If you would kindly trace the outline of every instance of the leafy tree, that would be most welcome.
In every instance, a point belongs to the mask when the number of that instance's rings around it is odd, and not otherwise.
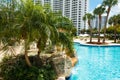
[[[84,20],[87,20],[89,26],[90,32],[90,42],[92,42],[92,27],[90,21],[94,19],[94,16],[90,13],[86,13],[83,17]]]
[[[13,5],[14,0],[13,0],[11,5],[3,5],[0,12],[1,12],[0,15],[0,42],[1,40],[4,44],[4,47],[12,45],[11,46],[17,42],[21,43],[21,40],[24,41],[24,52],[27,65],[31,67],[32,65],[28,57],[28,50],[31,43],[35,42],[37,43],[38,53],[38,58],[42,51],[45,51],[46,47],[52,45],[56,45],[59,43],[64,46],[64,50],[66,50],[66,54],[67,52],[69,56],[73,55],[72,35],[75,30],[75,29],[72,22],[67,18],[61,16],[53,15],[56,13],[53,13],[49,8],[45,9],[40,5],[34,5],[32,1],[30,0],[24,1],[26,0],[20,0],[20,2],[15,2],[16,6],[10,6]],[[46,44],[49,43],[51,44]]]
[[[7,4],[6,6],[4,1],[1,3],[0,4],[1,8],[0,6],[0,41],[3,45],[1,49],[7,51],[10,49],[13,51],[14,48],[13,47],[15,46],[15,42],[14,41],[18,42],[18,39],[14,37],[18,36],[18,35],[14,33],[18,33],[17,32],[15,28],[16,24],[15,25],[16,20],[15,16],[16,14],[16,10],[15,12],[16,8],[17,4],[16,6],[16,0],[13,0],[15,1],[11,1],[13,2],[8,5]]]
[[[109,26],[106,30],[107,35],[108,34],[112,34],[114,31],[114,26]]]
[[[105,8],[102,6],[95,8],[93,14],[94,12],[94,14],[99,16],[99,23],[98,36],[98,42],[100,42],[100,35],[101,23],[101,16],[104,12]]]
[[[25,58],[27,62],[28,65],[31,66],[31,64],[28,58],[28,53],[27,51],[29,47],[32,42],[36,42],[37,43],[38,53],[38,57],[39,55],[41,52],[41,51],[45,49],[47,40],[50,38],[50,34],[47,33],[53,32],[50,29],[50,27],[47,22],[46,19],[46,14],[44,13],[44,9],[39,5],[34,5],[33,2],[32,2],[29,0],[26,2],[22,1],[20,5],[19,11],[19,15],[18,18],[19,18],[18,22],[19,26],[17,27],[20,27],[20,35],[21,35],[20,39],[24,40],[25,46]]]
[[[115,15],[110,18],[109,20],[109,24],[113,25],[114,27],[114,41],[116,44],[116,39],[117,31],[117,27],[119,27],[120,23],[120,13],[119,15]]]
[[[117,26],[117,33],[120,34],[120,24],[118,28]]]
[[[76,29],[73,24],[72,21],[71,22],[68,18],[61,16],[60,15],[57,19],[56,27],[59,33],[58,44],[61,45],[62,49],[60,50],[64,50],[67,55],[71,57],[75,56],[74,55],[73,53],[74,53],[72,44],[73,40],[72,41],[73,37],[73,34],[75,29]]]
[[[106,28],[108,20],[109,14],[111,10],[111,8],[117,4],[118,2],[118,0],[103,0],[103,1],[102,5],[106,7],[108,7],[107,10],[107,15],[105,23],[104,33],[104,37],[103,42],[105,42],[106,34]]]

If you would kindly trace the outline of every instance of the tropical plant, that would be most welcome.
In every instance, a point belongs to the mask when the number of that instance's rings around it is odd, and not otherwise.
[[[120,34],[120,24],[119,27],[117,29],[117,33]]]
[[[72,54],[73,54],[73,48],[71,47],[74,47],[70,44],[72,44],[72,37],[74,36],[72,36],[75,30],[75,27],[74,27],[72,22],[67,18],[62,16],[59,12],[52,12],[50,8],[51,7],[47,7],[46,9],[45,7],[45,12],[44,13],[46,14],[46,18],[47,22],[46,20],[47,23],[46,23],[49,28],[50,32],[49,30],[49,36],[50,36],[48,40],[46,41],[50,41],[50,46],[54,46],[60,44],[59,47],[61,45],[65,47],[66,48],[70,47],[68,48],[71,48],[67,50]],[[63,43],[67,38],[68,42],[64,43]],[[68,32],[69,34],[70,35],[67,34]],[[65,37],[64,38],[64,39],[61,38]],[[60,36],[63,35],[62,37]],[[48,31],[47,32],[48,34]],[[40,47],[40,44],[39,45]]]
[[[9,51],[7,50],[11,49],[11,51],[14,51],[14,48],[13,48],[16,43],[14,41],[18,42],[16,41],[18,41],[17,38],[14,37],[18,36],[18,35],[14,33],[18,33],[17,32],[15,28],[16,23],[15,25],[16,17],[15,19],[16,10],[15,12],[16,7],[15,3],[16,5],[16,0],[14,0],[11,4],[7,5],[4,5],[4,3],[1,3],[0,6],[1,6],[0,11],[0,41],[3,45],[1,49],[5,51]]]
[[[46,43],[50,37],[52,33],[50,32],[52,32],[50,28],[52,27],[50,26],[49,26],[46,20],[46,14],[44,12],[44,8],[43,10],[42,6],[38,5],[34,5],[32,1],[31,3],[31,0],[30,0],[26,2],[22,1],[24,2],[21,2],[19,10],[19,17],[18,15],[19,19],[19,26],[17,27],[20,27],[20,35],[21,35],[20,39],[24,40],[25,46],[25,57],[28,65],[31,66],[30,62],[28,58],[28,53],[27,51],[29,47],[32,42],[36,42],[37,43],[38,53],[38,57],[42,50],[44,50],[46,46]]]
[[[92,31],[91,20],[95,19],[94,18],[94,17],[91,13],[87,13],[83,16],[84,20],[87,20],[89,26],[90,32],[90,42],[92,42]]]
[[[67,52],[74,54],[73,53],[72,36],[73,32],[75,29],[72,22],[68,19],[64,17],[60,16],[59,17],[55,15],[54,17],[55,12],[54,14],[50,9],[49,11],[47,7],[47,11],[40,5],[34,5],[32,1],[31,3],[31,0],[27,0],[27,2],[23,0],[20,0],[20,2],[16,2],[17,6],[14,6],[14,10],[13,8],[9,8],[8,5],[2,8],[0,15],[1,24],[0,25],[0,32],[2,35],[0,34],[0,40],[5,43],[4,46],[7,46],[8,43],[12,45],[17,42],[21,43],[21,40],[24,41],[24,48],[25,58],[28,65],[28,66],[32,66],[32,65],[28,57],[28,50],[31,43],[35,42],[37,43],[38,53],[38,58],[42,51],[44,51],[47,46],[56,45],[59,43],[64,44],[64,47],[66,47]],[[11,12],[12,18],[9,14],[11,10]],[[64,38],[64,39],[61,38],[65,37]],[[46,44],[49,43],[51,44]]]
[[[2,31],[1,30],[2,35],[0,35],[1,36],[1,40],[5,47],[7,46],[10,47],[8,46],[13,46],[13,43],[14,45],[17,41],[20,42],[22,40],[24,40],[25,46],[24,44],[25,54],[25,58],[28,65],[31,66],[31,64],[28,57],[28,51],[27,51],[29,47],[32,42],[38,40],[38,39],[40,36],[40,34],[39,34],[41,30],[39,28],[38,30],[39,24],[40,26],[42,22],[45,22],[45,17],[44,12],[41,8],[40,6],[35,5],[29,0],[28,2],[22,1],[19,3],[17,3],[17,6],[12,6],[13,4],[13,0],[11,4],[6,6],[7,5],[3,6],[3,8],[1,10],[2,13],[0,14],[1,16],[1,28],[0,28]]]
[[[72,53],[74,53],[72,44],[73,42],[72,43],[73,39],[72,41],[73,37],[73,34],[75,29],[76,29],[71,21],[67,18],[62,16],[58,16],[56,20],[57,20],[56,27],[58,31],[59,34],[58,41],[57,45],[58,43],[57,47],[58,45],[61,46],[61,50],[63,51],[64,50],[67,55],[71,57],[74,57],[74,54]]]
[[[114,30],[114,26],[110,26],[106,29],[106,33],[109,34],[113,34]]]
[[[13,57],[9,56],[10,57],[4,57],[4,59],[2,61],[0,65],[0,70],[1,68],[0,73],[1,75],[0,76],[2,76],[4,80],[55,80],[56,76],[57,76],[53,65],[51,64],[53,64],[50,59],[46,61],[45,60],[46,64],[40,64],[39,60],[38,60],[37,56],[29,56],[29,58],[31,62],[34,66],[30,67],[27,66],[29,65],[27,65],[25,60],[24,55],[18,55],[17,57]],[[39,62],[39,66],[38,64]]]
[[[97,14],[99,18],[99,22],[98,35],[98,42],[100,42],[100,35],[101,23],[101,15],[104,13],[105,9],[103,6],[98,6],[100,7],[95,8],[93,12],[96,16]]]
[[[103,0],[103,1],[102,5],[106,7],[107,7],[107,15],[105,23],[104,31],[104,35],[103,42],[105,42],[106,34],[106,28],[108,20],[109,14],[111,10],[111,8],[117,4],[118,2],[118,0]]]
[[[109,23],[109,24],[114,26],[114,41],[116,44],[116,39],[117,31],[117,27],[119,27],[120,23],[120,13],[119,15],[115,15],[111,17],[110,16]]]

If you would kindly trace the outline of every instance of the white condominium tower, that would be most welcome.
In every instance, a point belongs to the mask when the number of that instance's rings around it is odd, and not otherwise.
[[[87,23],[83,21],[83,18],[84,14],[88,12],[89,0],[34,0],[34,3],[41,3],[43,5],[47,3],[48,5],[49,3],[53,11],[61,11],[63,16],[67,17],[71,20],[73,21],[74,25],[77,29],[77,34],[78,36],[80,34],[80,30],[83,29],[87,27]]]

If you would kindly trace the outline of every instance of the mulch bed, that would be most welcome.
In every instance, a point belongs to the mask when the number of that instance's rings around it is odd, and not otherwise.
[[[107,45],[109,43],[104,42],[106,43],[100,42],[87,42],[87,44],[91,44],[102,45]]]

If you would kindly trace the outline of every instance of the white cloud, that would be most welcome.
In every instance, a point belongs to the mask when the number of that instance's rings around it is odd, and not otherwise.
[[[101,6],[101,4],[99,4],[95,7],[97,8]]]
[[[110,16],[117,15],[115,14],[120,14],[120,0],[119,1],[118,5],[117,5],[113,7],[112,8],[110,14]]]
[[[109,17],[114,16],[112,15],[120,14],[120,0],[118,0],[118,4],[112,7]],[[102,5],[100,4],[99,3],[96,7],[96,8]],[[94,10],[90,11],[90,13],[94,12],[92,11]],[[102,14],[105,15],[107,14]],[[106,9],[107,9],[107,8],[106,7]]]

